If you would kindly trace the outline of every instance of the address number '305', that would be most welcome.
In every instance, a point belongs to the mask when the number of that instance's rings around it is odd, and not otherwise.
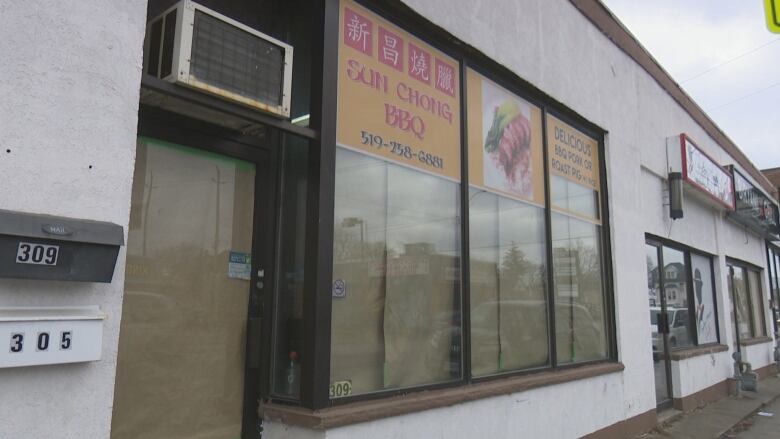
[[[10,353],[20,353],[24,351],[28,343],[25,333],[19,332],[11,333],[10,342]],[[52,333],[44,331],[33,335],[34,339],[30,343],[34,344],[36,351],[48,351],[51,344]],[[59,343],[58,350],[70,350],[72,346],[73,337],[72,339],[73,331],[68,330],[59,332]]]
[[[18,248],[16,259],[16,263],[55,266],[57,263],[59,252],[59,246],[24,242],[20,242]]]

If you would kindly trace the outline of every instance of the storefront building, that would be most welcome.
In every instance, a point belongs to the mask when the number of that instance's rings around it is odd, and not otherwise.
[[[630,437],[654,427],[658,409],[690,410],[730,394],[734,352],[761,377],[773,372],[779,304],[780,226],[773,186],[597,0],[460,2],[438,1],[136,1],[108,6],[82,2],[75,8],[56,4],[36,10],[17,4],[4,16],[0,48],[12,61],[0,67],[0,88],[9,99],[0,106],[0,165],[9,183],[0,200],[0,336],[10,348],[0,350],[0,437],[209,438],[518,437]],[[76,270],[80,260],[112,262],[108,278]],[[97,257],[97,250],[113,250],[116,260]]]

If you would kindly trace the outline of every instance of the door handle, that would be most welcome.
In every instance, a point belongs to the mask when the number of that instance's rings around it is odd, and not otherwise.
[[[264,269],[258,269],[257,272],[257,277],[256,288],[261,291],[264,287],[264,279],[265,273]]]

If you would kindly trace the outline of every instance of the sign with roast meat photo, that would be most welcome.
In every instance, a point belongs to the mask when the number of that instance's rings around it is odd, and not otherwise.
[[[541,110],[518,96],[501,87],[474,71],[468,69],[467,76],[468,110],[468,150],[470,183],[474,186],[510,197],[544,206],[542,131]]]

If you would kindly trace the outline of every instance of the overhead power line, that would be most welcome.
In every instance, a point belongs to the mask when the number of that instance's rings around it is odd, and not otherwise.
[[[763,92],[774,87],[780,86],[780,82],[777,82],[768,86],[735,99],[730,101],[708,110],[706,111],[711,112],[717,110],[737,102],[748,98]]]
[[[700,77],[710,72],[726,65],[753,53],[766,47],[780,40],[780,38],[777,38],[762,45],[736,56],[718,64],[707,69],[691,77],[680,82],[681,85],[692,80]]]

